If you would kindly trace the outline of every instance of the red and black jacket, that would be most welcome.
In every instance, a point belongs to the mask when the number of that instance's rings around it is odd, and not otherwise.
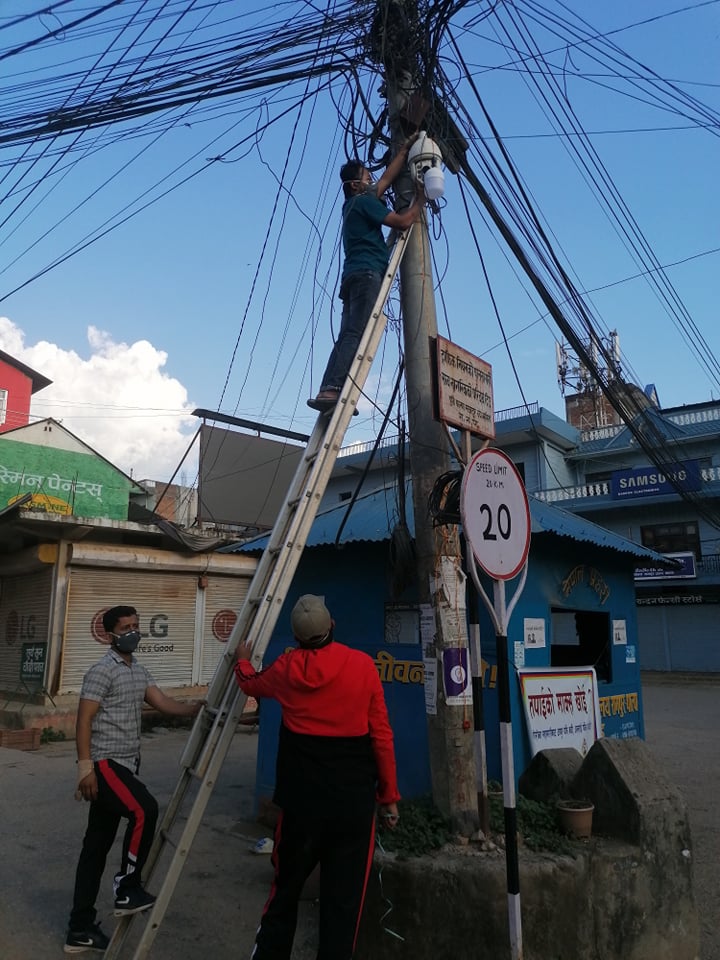
[[[278,701],[282,709],[282,722],[278,750],[275,801],[280,807],[310,814],[322,808],[324,812],[352,813],[377,803],[386,804],[400,800],[397,785],[393,738],[381,683],[373,659],[365,653],[332,641],[324,647],[312,649],[300,647],[282,655],[259,674],[248,660],[240,660],[235,667],[236,678],[243,692],[256,698],[269,697]]]

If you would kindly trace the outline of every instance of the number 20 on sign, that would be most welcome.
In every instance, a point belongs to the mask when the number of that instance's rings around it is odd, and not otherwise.
[[[513,463],[503,452],[492,448],[487,448],[475,454],[466,467],[461,488],[461,515],[464,533],[478,563],[486,573],[494,579],[509,580],[516,576],[526,562],[530,540],[530,518],[528,500],[522,480]]]

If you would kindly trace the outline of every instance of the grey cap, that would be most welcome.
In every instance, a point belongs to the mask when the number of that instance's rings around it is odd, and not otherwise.
[[[331,616],[325,605],[322,597],[309,594],[300,597],[294,607],[291,614],[291,625],[293,634],[298,641],[306,646],[313,646],[320,645],[326,638],[332,626]]]

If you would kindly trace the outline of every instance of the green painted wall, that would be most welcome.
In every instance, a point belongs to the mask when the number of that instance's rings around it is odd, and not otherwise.
[[[0,507],[4,507],[28,492],[34,496],[28,508],[56,514],[90,518],[127,519],[129,494],[132,484],[118,471],[95,455],[61,450],[0,438]]]

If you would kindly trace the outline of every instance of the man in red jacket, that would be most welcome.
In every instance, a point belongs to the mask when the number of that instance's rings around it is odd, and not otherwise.
[[[244,693],[257,698],[272,697],[281,703],[282,717],[278,747],[274,801],[282,811],[276,828],[273,855],[275,877],[257,934],[252,960],[290,960],[297,918],[298,901],[305,881],[316,865],[320,864],[320,924],[317,960],[352,960],[367,881],[373,855],[376,802],[386,823],[393,828],[398,821],[398,799],[393,741],[382,686],[372,657],[332,640],[334,623],[321,597],[306,595],[299,598],[291,614],[292,631],[300,647],[278,657],[270,666],[257,674],[248,658],[252,654],[248,644],[240,645],[235,677]]]

